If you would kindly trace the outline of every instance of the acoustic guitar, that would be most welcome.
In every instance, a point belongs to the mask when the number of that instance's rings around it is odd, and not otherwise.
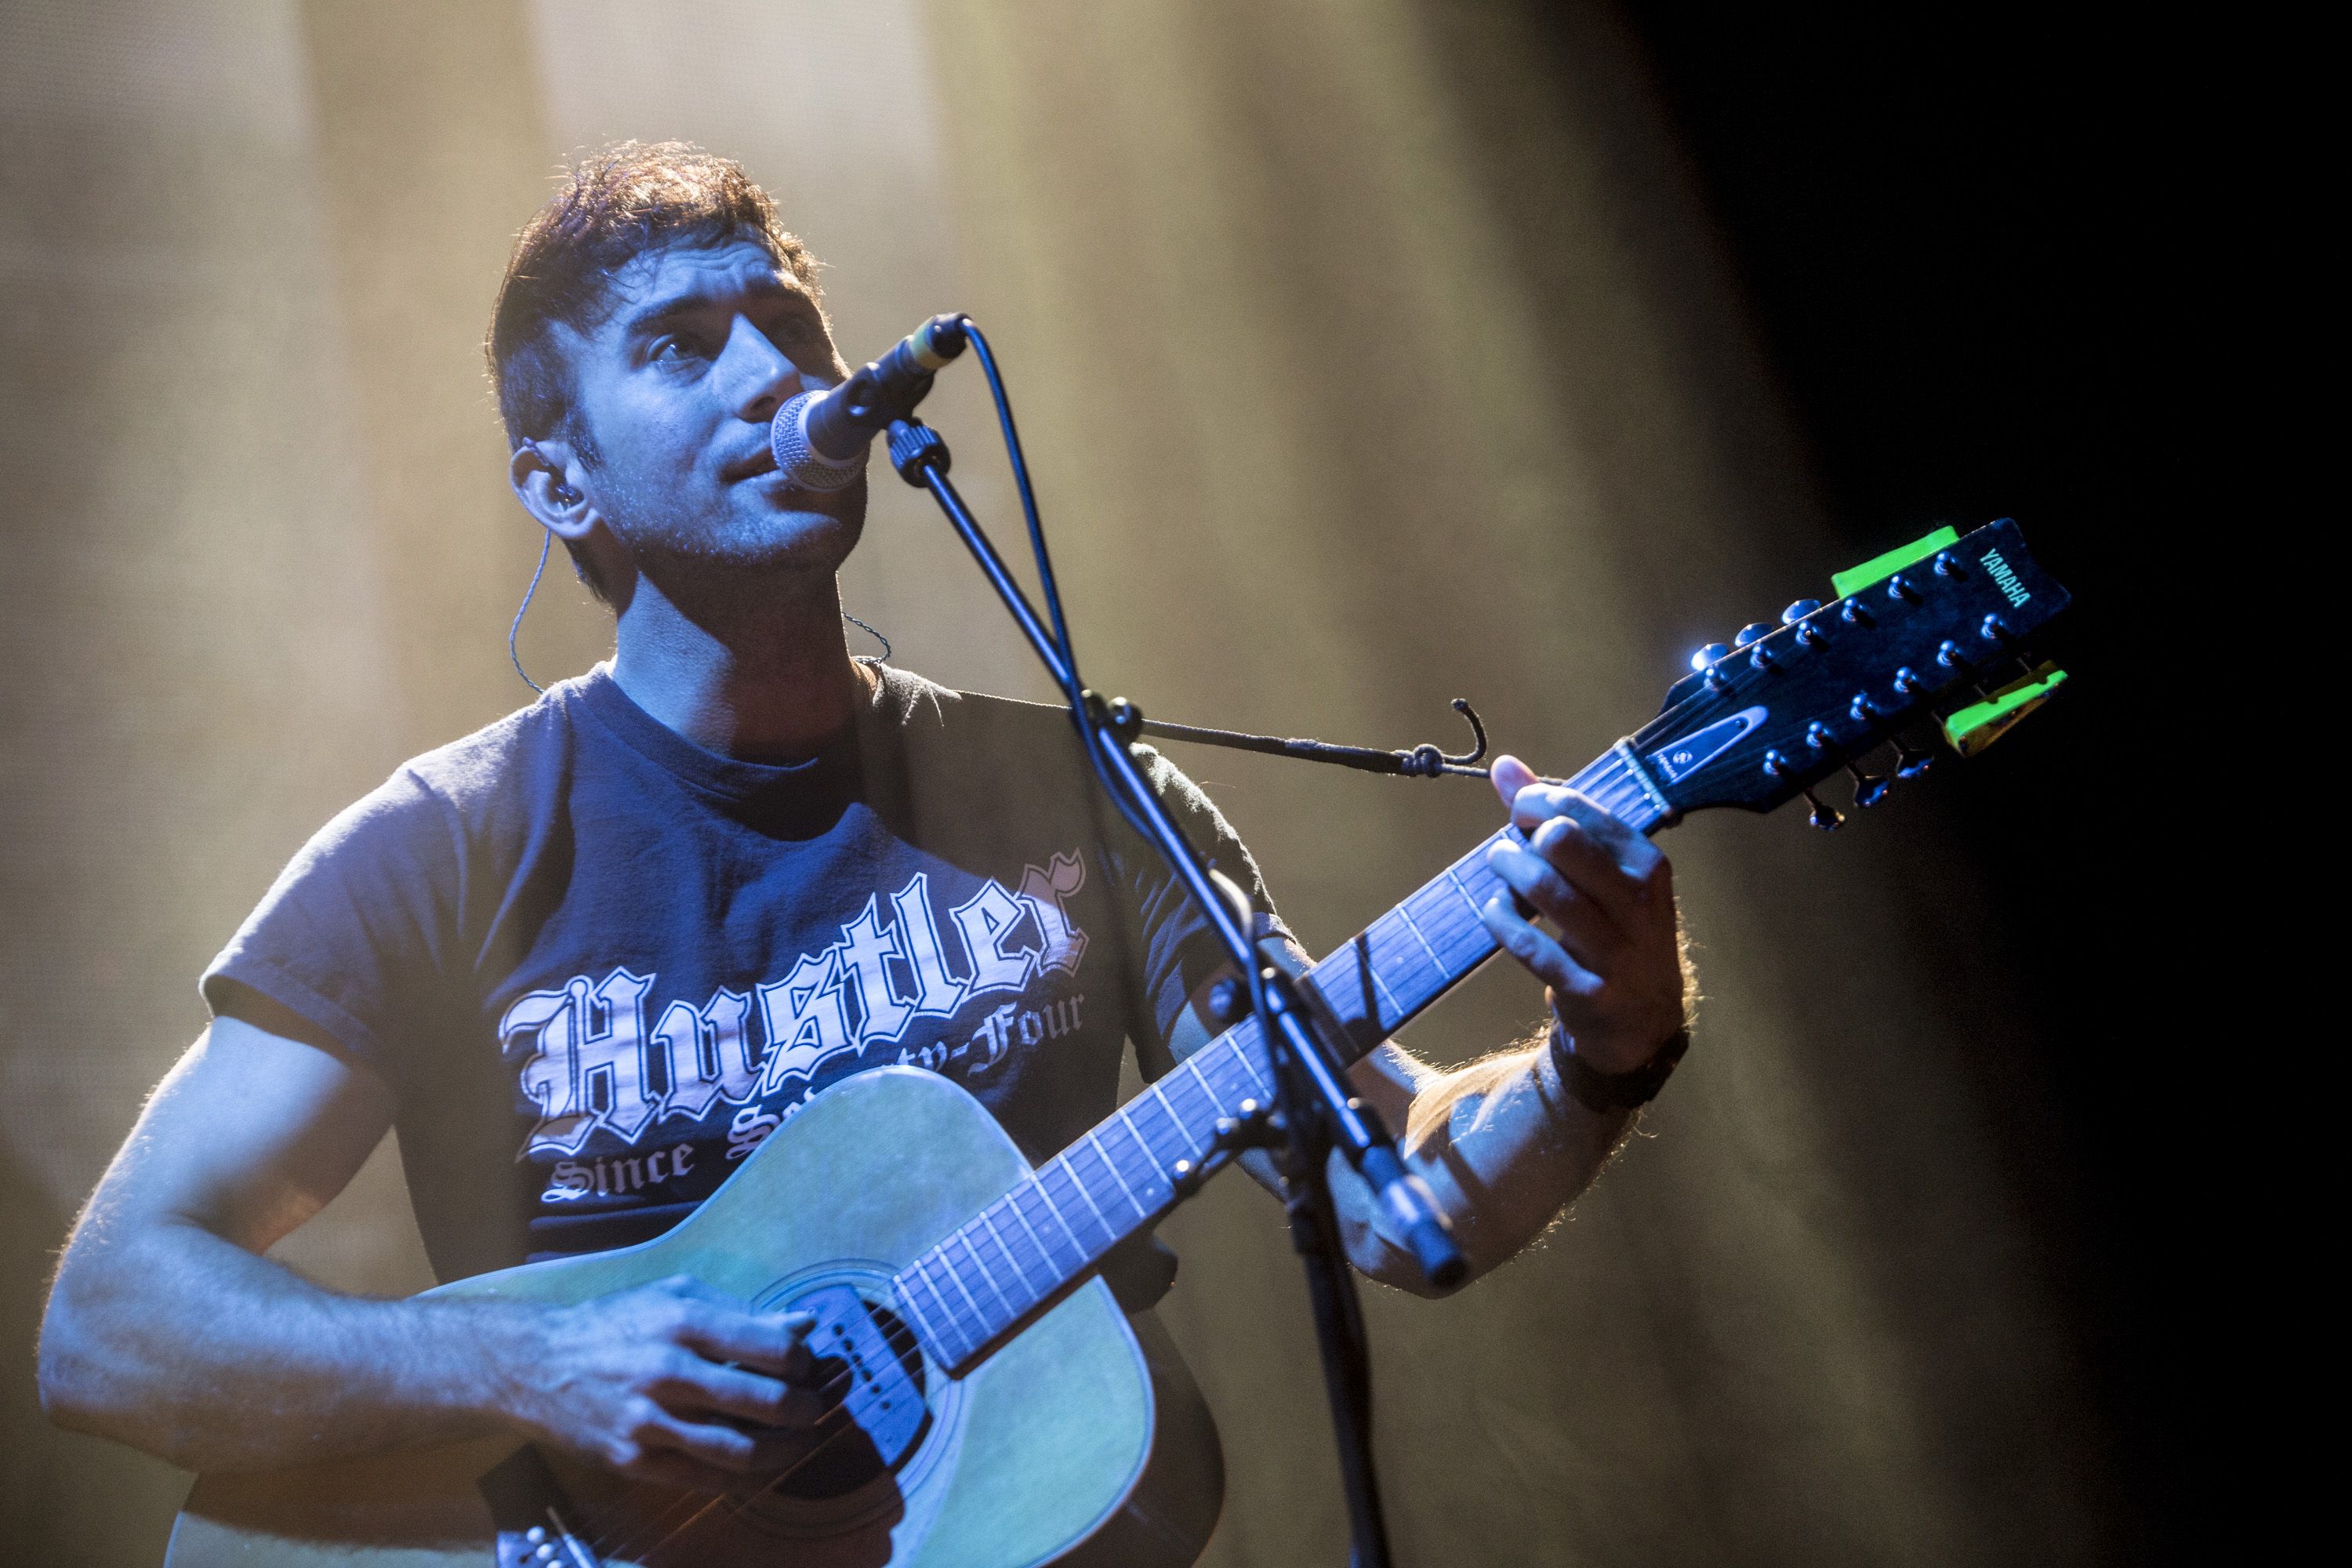
[[[806,1457],[755,1498],[688,1494],[624,1479],[506,1436],[251,1475],[201,1477],[175,1525],[166,1568],[483,1568],[787,1564],[794,1568],[1006,1568],[1055,1562],[1178,1565],[1193,1561],[1214,1527],[1223,1481],[1213,1427],[1188,1373],[1150,1314],[1124,1317],[1096,1270],[1113,1246],[1155,1224],[1231,1154],[1233,1127],[1272,1103],[1273,1085],[1256,1022],[1233,1027],[1042,1167],[1032,1170],[984,1108],[944,1077],[888,1067],[836,1084],[781,1128],[694,1215],[653,1242],[460,1279],[430,1296],[567,1304],[683,1273],[769,1310],[808,1310],[831,1406]],[[1656,718],[1573,776],[1573,786],[1645,833],[1707,806],[1768,811],[1803,795],[1822,827],[1842,820],[1812,786],[1843,769],[1865,807],[1890,787],[1862,764],[1891,742],[1899,777],[1928,763],[1898,731],[1934,713],[1963,756],[1980,749],[2049,696],[2064,674],[2025,657],[2026,638],[2068,602],[2005,520],[1960,538],[1948,528],[1835,578],[1832,602],[1803,602],[1697,657]],[[1503,889],[1485,858],[1506,826],[1310,970],[1308,979],[1347,1061],[1370,1051],[1496,952],[1478,910]]]

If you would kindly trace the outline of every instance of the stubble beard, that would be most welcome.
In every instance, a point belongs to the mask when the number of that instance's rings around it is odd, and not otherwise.
[[[730,514],[719,527],[632,495],[606,512],[605,527],[632,556],[638,572],[675,603],[695,602],[717,610],[751,598],[768,599],[810,584],[827,587],[862,536],[866,507],[866,479],[862,476],[843,490],[822,498],[804,491],[791,492],[786,500],[801,503],[748,519]]]

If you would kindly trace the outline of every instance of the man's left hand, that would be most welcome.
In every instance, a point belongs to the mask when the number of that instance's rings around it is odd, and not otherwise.
[[[1566,787],[1543,784],[1523,763],[1507,755],[1496,759],[1490,776],[1529,847],[1500,842],[1489,853],[1489,866],[1551,929],[1548,931],[1524,916],[1509,899],[1496,898],[1482,912],[1485,922],[1507,951],[1547,984],[1549,1004],[1580,1059],[1600,1073],[1615,1076],[1642,1068],[1684,1024],[1684,982],[1669,861],[1653,843],[1584,795]]]

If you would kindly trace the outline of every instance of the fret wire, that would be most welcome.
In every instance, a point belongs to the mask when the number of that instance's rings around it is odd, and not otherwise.
[[[1441,920],[1453,928],[1465,924],[1483,927],[1483,916],[1477,901],[1468,897],[1464,868],[1449,867],[1423,891],[1431,918]]]
[[[1370,966],[1376,973],[1381,972],[1385,962],[1389,966],[1396,966],[1399,951],[1409,952],[1412,946],[1391,911],[1383,914],[1364,929],[1360,937],[1362,961]]]
[[[1159,1176],[1163,1163],[1156,1149],[1136,1121],[1135,1114],[1144,1097],[1139,1095],[1137,1100],[1118,1110],[1105,1126],[1115,1124],[1125,1131],[1136,1152],[1136,1167],[1148,1179]]]
[[[1011,1259],[1003,1256],[1001,1247],[995,1248],[998,1261],[992,1261],[989,1250],[982,1247],[982,1241],[986,1238],[993,1245],[993,1237],[984,1236],[987,1215],[984,1210],[957,1231],[963,1239],[965,1247],[991,1288],[1006,1306],[1017,1313],[1021,1306],[1003,1287],[998,1279],[1000,1261],[1017,1277],[1017,1269],[1013,1267]]]
[[[948,1282],[972,1310],[969,1313],[969,1328],[964,1328],[964,1334],[976,1345],[988,1340],[988,1310],[981,1306],[981,1298],[971,1292],[971,1287],[964,1283],[964,1274],[948,1251],[948,1241],[956,1241],[951,1235],[933,1249],[939,1258],[939,1273],[948,1276]]]
[[[1139,1199],[1101,1136],[1099,1128],[1087,1134],[1087,1141],[1091,1143],[1108,1169],[1118,1185],[1135,1210],[1139,1218],[1146,1216],[1152,1211]]]
[[[1251,1060],[1248,1053],[1236,1049],[1235,1061],[1247,1075],[1250,1088],[1258,1095],[1263,1096],[1262,1104],[1272,1104],[1274,1100],[1271,1082],[1267,1076],[1259,1070],[1256,1063]]]
[[[1476,921],[1480,931],[1486,931],[1489,942],[1493,940],[1491,931],[1487,931],[1483,919],[1483,907],[1479,900],[1472,894],[1458,869],[1450,868],[1446,873],[1446,879],[1459,896]],[[1488,869],[1486,875],[1489,880],[1499,883],[1500,879]]]
[[[1345,1025],[1361,1018],[1376,1026],[1385,1027],[1383,1013],[1391,1016],[1402,1014],[1393,993],[1373,966],[1364,962],[1352,942],[1312,967],[1307,975],[1336,1016]],[[1362,980],[1369,977],[1379,994],[1369,999],[1364,996]]]
[[[1200,1063],[1204,1079],[1211,1068],[1220,1069],[1219,1076],[1232,1080],[1221,1089],[1215,1082],[1210,1084],[1213,1099],[1221,1110],[1233,1107],[1238,1100],[1253,1091],[1255,1075],[1251,1070],[1241,1045],[1241,1028],[1237,1028],[1226,1037],[1224,1047],[1213,1057],[1205,1050],[1193,1059]]]
[[[1057,1286],[1067,1276],[1050,1247],[1017,1200],[1023,1191],[1034,1186],[1034,1183],[1025,1183],[1006,1195],[1005,1204],[1041,1257],[1049,1279]],[[1082,1256],[1079,1262],[1082,1268],[1084,1260]]]
[[[892,1293],[903,1318],[912,1321],[919,1341],[927,1343],[943,1360],[948,1359],[944,1353],[948,1348],[930,1319],[929,1310],[920,1304],[919,1297],[903,1285],[902,1278],[894,1278]]]
[[[1094,1141],[1094,1134],[1091,1130],[1072,1145],[1067,1153],[1070,1172],[1102,1222],[1109,1240],[1106,1245],[1114,1244],[1126,1227],[1121,1220],[1116,1219],[1104,1208],[1097,1190],[1104,1187],[1098,1173],[1087,1169],[1084,1157],[1090,1155],[1107,1168],[1109,1161]]]
[[[1111,1164],[1115,1175],[1132,1196],[1137,1196],[1137,1181],[1141,1180],[1143,1192],[1152,1191],[1151,1180],[1159,1175],[1157,1163],[1150,1148],[1134,1127],[1129,1108],[1120,1110],[1094,1130],[1092,1136]],[[1138,1196],[1139,1209],[1148,1215],[1155,1205],[1143,1204]],[[1123,1141],[1115,1136],[1122,1131],[1127,1135]]]
[[[1141,1134],[1156,1163],[1164,1170],[1176,1159],[1189,1158],[1195,1152],[1195,1143],[1191,1131],[1176,1113],[1160,1089],[1155,1084],[1129,1106],[1128,1116],[1132,1125],[1136,1108],[1147,1104],[1156,1110],[1173,1135],[1176,1152],[1172,1157],[1162,1154],[1159,1142],[1149,1133]]]
[[[1211,1048],[1204,1047],[1187,1059],[1182,1067],[1191,1073],[1215,1112],[1222,1115],[1227,1108],[1225,1102],[1210,1083],[1203,1069],[1202,1058],[1211,1055]]]
[[[1439,988],[1429,977],[1435,972],[1429,969],[1425,960],[1416,958],[1406,973],[1404,964],[1392,963],[1388,967],[1391,972],[1384,980],[1395,1000],[1395,1013],[1400,1022],[1415,1015],[1429,1003]]]
[[[1416,926],[1431,947],[1438,963],[1450,980],[1459,975],[1460,967],[1452,956],[1465,928],[1484,929],[1475,913],[1456,907],[1454,900],[1434,886],[1425,890],[1426,900],[1423,908],[1413,912]]]
[[[1111,1244],[1120,1233],[1095,1200],[1087,1181],[1080,1175],[1075,1156],[1079,1149],[1086,1145],[1080,1144],[1066,1152],[1058,1163],[1073,1189],[1093,1213],[1105,1234],[1106,1239],[1101,1248],[1088,1247],[1087,1255],[1090,1260]]]
[[[934,1323],[932,1342],[943,1360],[951,1364],[971,1352],[972,1342],[970,1335],[947,1310],[947,1303],[935,1286],[917,1269],[909,1270],[938,1304],[937,1309],[926,1305],[922,1310],[925,1319]],[[919,1295],[910,1289],[908,1293],[910,1300],[920,1300]]]
[[[970,1236],[966,1226],[953,1233],[950,1241],[961,1240],[968,1256],[989,1289],[994,1293],[1010,1316],[1018,1316],[1018,1310],[997,1284]],[[990,1323],[989,1315],[974,1297],[973,1303],[983,1328]],[[960,1288],[970,1293],[961,1281],[962,1269],[957,1268],[956,1272]]]
[[[929,1271],[934,1268],[946,1272],[950,1283],[970,1302],[970,1297],[948,1268],[939,1248],[935,1247],[918,1262],[919,1277],[930,1289],[955,1331],[965,1342],[965,1353],[977,1347],[983,1338],[974,1331],[979,1323],[976,1304],[973,1308],[973,1326],[967,1327],[962,1314],[959,1313]]]
[[[1136,1122],[1136,1104],[1129,1102],[1118,1118],[1136,1144],[1136,1172],[1143,1182],[1143,1189],[1152,1194],[1151,1213],[1158,1213],[1177,1193],[1166,1170],[1181,1156],[1163,1157]]]
[[[1433,994],[1413,950],[1417,945],[1426,952],[1426,945],[1414,932],[1409,941],[1405,931],[1397,930],[1392,912],[1368,929],[1368,952],[1377,974],[1384,968],[1395,973],[1382,975],[1395,996],[1413,999],[1401,1012],[1417,1011]]]
[[[1030,1283],[1023,1273],[1018,1261],[1005,1247],[986,1208],[964,1227],[968,1246],[975,1252],[992,1286],[1015,1319],[1034,1303]],[[1004,1289],[997,1279],[998,1265],[989,1260],[991,1250],[1003,1264],[1003,1271],[1010,1274],[1017,1292]],[[983,1237],[989,1247],[984,1251],[979,1244]]]
[[[1446,897],[1444,901],[1444,917],[1439,940],[1448,969],[1457,977],[1484,958],[1496,945],[1495,939],[1465,896],[1457,902],[1454,897]],[[1449,872],[1446,879],[1448,893],[1458,893]]]
[[[1483,911],[1481,904],[1471,893],[1463,878],[1462,869],[1459,863],[1454,867],[1449,867],[1444,874],[1444,880],[1461,899],[1469,914],[1483,925]]]
[[[993,1206],[919,1258],[897,1278],[899,1293],[928,1341],[947,1351],[962,1340],[966,1355],[985,1341],[991,1319],[964,1277],[974,1268],[1014,1319],[1024,1309],[996,1279],[1006,1272],[1028,1293],[1041,1270],[1048,1282],[1039,1300],[1119,1239],[1131,1227],[1113,1219],[1097,1193],[1104,1184],[1081,1163],[1082,1152],[1100,1162],[1139,1219],[1149,1217],[1169,1180],[1166,1167],[1214,1143],[1207,1123],[1235,1110],[1241,1098],[1269,1095],[1265,1047],[1254,1020],[1245,1020],[1179,1064],[1184,1074],[1150,1086],[1150,1102],[1166,1127],[1154,1125],[1139,1097],[998,1201],[1019,1226],[999,1224]],[[1486,862],[1495,842],[1527,842],[1517,826],[1506,826],[1307,972],[1336,1014],[1350,1023],[1370,1004],[1372,1022],[1384,1035],[1402,1026],[1499,945],[1483,922],[1483,902],[1507,888]],[[1652,795],[1622,754],[1612,750],[1572,776],[1569,784],[1613,815],[1644,831],[1660,816]],[[1078,1232],[1066,1193],[1056,1197],[1054,1180],[1075,1191],[1104,1237],[1098,1244]],[[1065,1237],[1077,1262],[1066,1266],[1049,1235]],[[1030,1202],[1042,1203],[1053,1224],[1045,1227],[1030,1212]],[[967,1262],[954,1262],[950,1243],[962,1244]],[[1024,1259],[1024,1239],[1037,1262]],[[989,1261],[991,1246],[1003,1268]]]
[[[1024,1264],[1020,1255],[992,1217],[993,1209],[998,1205],[992,1205],[982,1213],[980,1219],[987,1227],[990,1235],[1013,1265],[1015,1275],[1025,1289],[1035,1289],[1030,1271]],[[1048,1283],[1046,1289],[1050,1289],[1054,1282],[1049,1267],[1047,1270]]]
[[[1413,918],[1425,933],[1437,930],[1446,929],[1465,920],[1477,920],[1476,910],[1457,907],[1450,879],[1451,867],[1416,890],[1403,901],[1403,907],[1411,910]]]
[[[1524,842],[1522,837],[1512,829],[1507,828],[1491,836],[1472,852],[1455,862],[1450,869],[1465,878],[1498,879],[1491,866],[1489,858],[1493,847],[1499,844]]]
[[[1499,945],[1492,934],[1482,926],[1455,932],[1449,941],[1447,948],[1448,961],[1455,978],[1464,976],[1482,963],[1496,950]]]
[[[1176,1131],[1183,1145],[1181,1157],[1197,1158],[1213,1140],[1213,1128],[1191,1118],[1180,1109],[1173,1090],[1175,1087],[1164,1079],[1153,1086],[1155,1101]]]
[[[1411,913],[1409,899],[1405,903],[1399,905],[1396,911],[1427,954],[1433,966],[1443,975],[1446,973],[1444,964],[1438,959],[1435,951]]]
[[[1004,1286],[997,1283],[997,1267],[988,1260],[988,1253],[981,1249],[981,1226],[989,1218],[984,1207],[978,1215],[961,1224],[955,1233],[964,1240],[964,1251],[971,1259],[971,1263],[1010,1314],[1021,1318],[1021,1302],[1016,1302]]]
[[[1032,1183],[1048,1212],[1068,1237],[1078,1259],[1077,1268],[1082,1268],[1093,1254],[1078,1236],[1045,1185],[1042,1173]],[[1061,1163],[1058,1160],[1048,1165],[1047,1170],[1059,1169]]]
[[[1402,1005],[1388,984],[1380,974],[1376,966],[1370,963],[1368,955],[1362,966],[1365,972],[1369,973],[1378,990],[1386,1000],[1390,1010],[1396,1021],[1396,1026],[1402,1026],[1408,1010]]]
[[[1197,1073],[1185,1072],[1181,1062],[1176,1069],[1165,1076],[1154,1086],[1181,1126],[1197,1142],[1200,1130],[1222,1112]],[[1198,1099],[1197,1106],[1185,1103]]]

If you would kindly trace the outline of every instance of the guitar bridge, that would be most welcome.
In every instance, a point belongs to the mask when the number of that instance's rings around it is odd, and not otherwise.
[[[587,1542],[573,1504],[538,1447],[527,1444],[480,1478],[476,1485],[490,1510],[497,1534],[494,1563],[499,1568],[603,1568],[602,1561]]]

